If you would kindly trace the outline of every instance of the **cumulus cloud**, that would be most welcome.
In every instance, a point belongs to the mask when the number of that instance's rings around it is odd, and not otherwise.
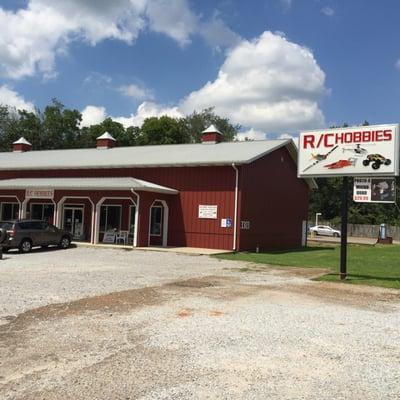
[[[28,0],[25,8],[21,8],[15,11],[7,10],[0,7],[0,24],[2,31],[0,38],[0,75],[10,78],[18,79],[39,73],[48,78],[55,76],[55,63],[57,55],[68,53],[68,44],[74,40],[82,40],[93,46],[106,39],[116,39],[131,45],[144,28],[167,35],[182,45],[189,43],[191,34],[195,32],[198,17],[190,10],[187,0],[66,0],[62,1],[46,0]]]
[[[125,85],[121,86],[118,88],[118,92],[127,97],[130,97],[136,100],[152,99],[154,97],[152,93],[149,89],[142,87],[139,86],[135,84],[131,84],[129,85]]]
[[[265,132],[257,130],[253,128],[250,128],[250,129],[243,131],[239,132],[237,136],[237,139],[241,141],[244,140],[265,140],[267,136]]]
[[[163,106],[156,103],[150,102],[144,102],[138,106],[136,112],[127,117],[122,116],[112,117],[115,121],[122,123],[125,127],[132,126],[141,126],[146,118],[153,117],[159,117],[164,115],[169,116],[175,118],[179,118],[183,116],[183,115],[176,106],[174,107]]]
[[[99,124],[104,121],[107,117],[107,115],[105,107],[89,105],[82,110],[82,116],[81,127],[87,127],[93,125]]]
[[[200,34],[208,45],[212,48],[219,51],[223,49],[232,47],[238,43],[241,39],[239,35],[232,31],[226,24],[223,20],[216,16],[215,15],[212,19],[200,25],[199,30]]]
[[[195,32],[199,17],[192,12],[186,0],[150,0],[147,5],[147,14],[149,21],[149,26],[152,31],[165,34],[178,42],[182,46],[187,45],[190,41],[190,35]]]
[[[307,48],[292,42],[282,36],[265,31],[261,36],[251,41],[243,40],[229,52],[215,80],[208,82],[201,88],[191,93],[179,105],[180,111],[186,114],[209,107],[214,105],[216,114],[229,118],[233,122],[262,131],[271,132],[293,131],[312,127],[316,128],[324,125],[324,116],[318,105],[319,98],[326,93],[325,84],[325,75],[317,63],[311,51]]]
[[[34,106],[32,102],[27,101],[20,95],[15,91],[10,88],[6,85],[2,85],[4,86],[0,86],[0,105],[5,106],[12,107],[21,110],[34,111]]]
[[[335,12],[335,11],[332,7],[326,6],[321,9],[321,11],[322,13],[327,16],[330,17],[334,16]]]

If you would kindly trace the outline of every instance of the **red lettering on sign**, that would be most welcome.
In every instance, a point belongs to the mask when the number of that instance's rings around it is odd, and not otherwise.
[[[304,137],[303,148],[306,149],[308,144],[311,148],[315,148],[314,142],[315,140],[315,136],[313,135],[305,135]]]
[[[392,130],[384,130],[383,134],[384,138],[385,141],[389,141],[392,140]]]

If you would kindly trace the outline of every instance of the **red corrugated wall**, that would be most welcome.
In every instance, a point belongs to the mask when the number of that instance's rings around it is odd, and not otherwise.
[[[305,181],[297,178],[297,167],[286,148],[282,148],[250,164],[242,166],[240,177],[241,199],[240,220],[250,221],[250,230],[241,229],[239,237],[239,249],[254,251],[258,245],[260,249],[279,249],[300,247],[302,236],[302,221],[307,219],[309,187]]]
[[[144,211],[139,222],[141,237],[139,245],[146,246],[147,242],[149,207],[154,199],[166,199],[169,207],[168,246],[177,246],[199,247],[221,249],[232,249],[233,243],[233,228],[221,228],[220,223],[221,218],[234,218],[234,199],[235,177],[233,168],[228,166],[217,167],[212,166],[208,167],[185,167],[105,169],[58,170],[36,171],[0,171],[0,179],[39,177],[120,177],[127,176],[137,178],[179,190],[179,194],[167,196],[155,193],[149,194],[142,192],[140,209]],[[198,208],[200,204],[218,206],[218,219],[213,219],[198,219]],[[118,197],[118,191],[113,194]]]

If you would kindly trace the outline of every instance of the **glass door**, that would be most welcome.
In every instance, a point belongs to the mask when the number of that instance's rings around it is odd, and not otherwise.
[[[84,234],[83,211],[83,207],[72,207],[68,206],[64,208],[64,212],[63,225],[64,229],[71,233],[73,239],[78,240],[84,240]]]

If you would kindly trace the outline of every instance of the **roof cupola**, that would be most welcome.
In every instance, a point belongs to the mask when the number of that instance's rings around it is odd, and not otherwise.
[[[202,135],[201,139],[202,143],[207,144],[215,144],[220,142],[223,141],[223,136],[221,132],[212,124],[208,128],[203,131],[202,130]]]
[[[24,152],[28,151],[32,149],[32,144],[29,142],[23,137],[21,137],[21,138],[14,142],[13,141],[12,147],[13,145],[13,152]]]
[[[112,148],[115,146],[116,140],[110,133],[106,132],[100,136],[96,138],[96,145],[97,149],[107,149]]]

